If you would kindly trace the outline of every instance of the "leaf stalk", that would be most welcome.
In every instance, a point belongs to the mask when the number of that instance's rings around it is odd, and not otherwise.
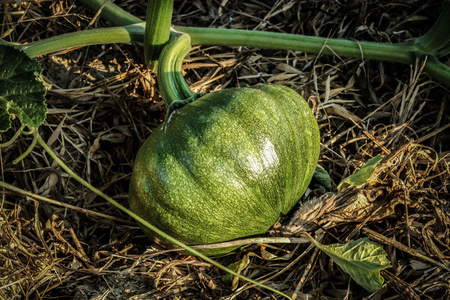
[[[446,6],[443,11],[430,29],[422,36],[418,38],[414,41],[414,44],[417,48],[421,54],[435,55],[441,48],[447,45],[450,41],[450,1],[447,1]]]

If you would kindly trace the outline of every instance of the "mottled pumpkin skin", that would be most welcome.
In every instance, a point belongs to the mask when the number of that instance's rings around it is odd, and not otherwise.
[[[319,132],[317,123],[309,107],[302,97],[287,87],[276,85],[259,85],[254,87],[227,89],[204,95],[193,102],[173,112],[167,119],[145,142],[136,157],[129,193],[130,209],[171,236],[189,245],[221,242],[263,234],[296,204],[305,191],[313,175],[319,155]],[[157,239],[149,229],[143,228],[146,234]],[[223,254],[231,249],[214,251],[214,254]]]

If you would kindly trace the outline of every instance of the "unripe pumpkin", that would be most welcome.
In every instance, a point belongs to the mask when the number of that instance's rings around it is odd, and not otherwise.
[[[291,89],[278,85],[258,85],[253,87],[226,89],[207,94],[171,113],[163,124],[148,138],[139,151],[135,161],[129,192],[129,201],[131,210],[166,233],[188,245],[215,243],[262,235],[296,204],[305,191],[313,175],[317,162],[320,148],[318,126],[313,114],[304,99]],[[149,229],[142,227],[144,232],[163,244],[168,244],[159,238]],[[209,254],[223,254],[232,250],[228,248],[205,252]]]

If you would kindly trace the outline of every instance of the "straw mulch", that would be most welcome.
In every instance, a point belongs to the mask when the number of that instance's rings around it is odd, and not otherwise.
[[[299,52],[211,46],[194,47],[185,64],[185,78],[194,91],[207,92],[227,87],[244,86],[267,82],[286,85],[302,94],[314,111],[320,126],[322,148],[319,162],[331,175],[334,188],[344,178],[353,173],[372,157],[383,154],[384,159],[369,184],[343,191],[324,194],[312,188],[293,213],[274,228],[269,234],[295,236],[306,231],[324,244],[340,243],[366,236],[384,247],[393,266],[381,272],[386,284],[382,290],[371,295],[350,279],[329,257],[307,244],[253,245],[240,252],[215,260],[226,265],[247,257],[250,262],[242,274],[291,295],[296,299],[450,299],[450,208],[449,204],[450,142],[448,88],[433,80],[421,71],[421,65],[412,66]],[[11,146],[1,149],[1,181],[40,196],[27,196],[2,188],[0,223],[0,299],[281,299],[281,297],[238,280],[226,284],[222,279],[222,272],[197,258],[162,249],[145,237],[133,220],[83,187],[65,172],[38,146],[23,160],[15,165],[11,162],[30,145],[32,137],[24,135]],[[117,45],[113,44],[72,49],[36,58],[44,68],[44,79],[49,88],[47,99],[49,114],[39,132],[57,154],[81,177],[126,206],[128,185],[134,158],[139,147],[164,117],[165,107],[157,89],[155,77],[144,65],[142,46],[137,44]],[[263,30],[383,42],[406,41],[425,33],[444,6],[444,1],[311,1],[289,0],[251,1],[181,1],[175,1],[174,24]],[[2,1],[0,5],[0,35],[4,40],[26,43],[63,33],[111,25],[76,1]],[[130,12],[144,19],[146,1],[115,1]],[[20,125],[14,122],[14,128],[2,134],[3,141],[9,140]]]

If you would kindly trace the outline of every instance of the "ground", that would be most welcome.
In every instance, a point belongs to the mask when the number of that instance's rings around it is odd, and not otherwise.
[[[236,47],[211,46],[193,47],[184,64],[185,77],[194,92],[209,92],[220,89],[266,83],[282,84],[294,89],[308,101],[318,121],[321,133],[321,152],[319,162],[331,175],[334,192],[324,194],[312,187],[298,206],[267,234],[273,236],[297,236],[306,231],[324,244],[341,243],[366,236],[383,246],[393,267],[381,271],[386,287],[371,295],[353,281],[325,254],[306,243],[253,245],[237,253],[215,260],[226,266],[247,256],[251,261],[241,274],[286,293],[297,299],[450,299],[450,208],[449,204],[450,144],[448,87],[422,73],[420,64],[414,66],[356,58],[345,58],[330,55]],[[39,145],[18,165],[11,162],[31,144],[32,136],[23,135],[13,145],[1,149],[1,181],[43,197],[28,196],[2,188],[0,224],[0,299],[278,299],[282,297],[241,281],[230,284],[222,280],[222,271],[194,257],[163,249],[148,239],[133,220],[82,186],[57,165]],[[47,97],[48,117],[38,131],[52,149],[80,176],[127,207],[127,192],[134,158],[141,144],[164,119],[166,109],[157,88],[156,77],[144,64],[142,44],[112,44],[76,48],[37,57],[44,70],[43,77],[48,89]],[[261,1],[209,0],[187,1],[175,0],[174,25],[248,29],[391,43],[408,41],[425,33],[445,6],[445,1],[322,1],[278,0]],[[7,41],[27,43],[64,33],[112,25],[77,1],[11,1],[0,3],[1,38]],[[377,154],[385,157],[368,184],[336,193],[336,185]],[[127,11],[145,20],[146,1],[115,1]],[[2,141],[10,140],[20,125],[15,121],[11,130],[2,134]],[[450,65],[448,55],[441,60]]]

